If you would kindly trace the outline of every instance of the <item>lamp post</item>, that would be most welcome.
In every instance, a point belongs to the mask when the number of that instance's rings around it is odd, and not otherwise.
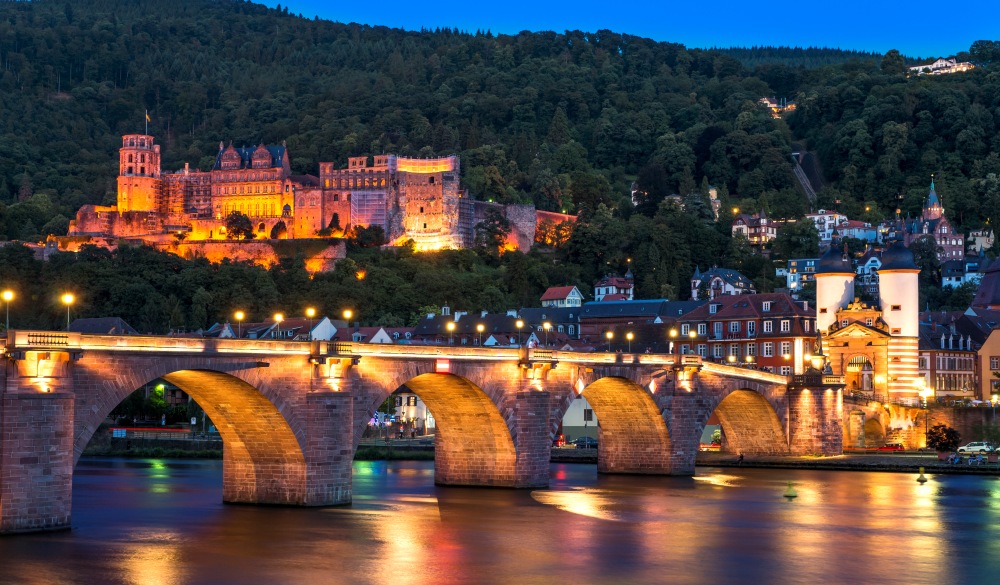
[[[308,307],[305,312],[309,322],[308,341],[312,342],[312,332],[313,320],[317,311],[312,307]]]
[[[5,302],[6,306],[6,319],[5,330],[9,330],[9,310],[10,304],[14,297],[14,292],[8,289],[3,291],[0,295]]]
[[[454,321],[451,321],[446,324],[446,328],[449,333],[449,345],[453,345],[454,341],[453,335],[456,325]]]
[[[482,334],[485,329],[485,326],[481,323],[476,325],[476,329],[478,333],[478,345],[482,347]]]
[[[545,332],[545,345],[547,348],[548,344],[548,333],[551,328],[551,323],[547,322],[543,322],[542,326]]]
[[[343,311],[343,315],[346,325],[346,327],[349,331],[350,327],[350,321],[353,315],[353,311],[350,309],[346,309]]]
[[[626,338],[628,341],[628,353],[631,353],[631,341],[633,340],[634,336],[632,332],[627,332],[626,334]]]
[[[523,328],[524,324],[523,320],[518,319],[515,323],[515,325],[518,331],[518,347],[522,346],[521,345],[521,329]]]
[[[238,326],[238,333],[237,337],[238,339],[242,337],[241,332],[241,327],[242,321],[245,317],[245,313],[241,310],[237,310],[234,315],[235,319],[237,320]]]
[[[276,323],[276,332],[275,337],[280,338],[281,331],[280,328],[280,324],[284,318],[282,313],[277,313],[273,316]]]
[[[676,339],[678,335],[678,330],[675,328],[671,328],[669,331],[669,336],[670,340],[668,350],[671,355],[675,355],[676,343]]]
[[[614,336],[614,335],[613,331],[608,330],[605,335],[608,341],[608,351],[610,354],[611,350],[611,343]]]
[[[69,331],[70,327],[70,309],[71,305],[75,302],[75,296],[71,293],[64,293],[61,297],[61,301],[66,305],[67,315],[67,321],[66,330]]]
[[[691,353],[693,354],[697,353],[695,346],[695,341],[698,335],[696,330],[692,328],[689,332],[688,336],[691,341]]]
[[[997,393],[993,393],[991,396],[991,403],[993,412],[993,416],[994,424],[996,423],[996,411],[995,411],[999,398]]]

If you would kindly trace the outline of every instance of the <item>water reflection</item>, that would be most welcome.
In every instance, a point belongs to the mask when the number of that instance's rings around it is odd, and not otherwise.
[[[311,509],[222,505],[220,461],[199,461],[84,459],[78,467],[74,489],[74,529],[68,532],[0,538],[0,583],[105,583],[170,585],[196,583],[383,583],[397,585],[452,583],[818,583],[873,582],[884,583],[991,583],[1000,572],[1000,481],[989,477],[933,476],[922,486],[910,474],[700,469],[695,477],[598,476],[593,465],[555,465],[550,489],[529,491],[434,486],[432,462],[360,462],[355,466],[354,505],[345,508]],[[788,480],[793,481],[800,496],[791,502],[782,496]]]

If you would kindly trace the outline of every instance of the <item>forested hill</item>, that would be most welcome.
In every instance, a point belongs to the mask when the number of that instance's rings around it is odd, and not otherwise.
[[[904,58],[891,51],[877,63],[872,56],[818,68],[808,49],[799,64],[763,63],[751,69],[729,52],[699,50],[611,32],[524,33],[508,37],[443,30],[414,32],[305,19],[280,10],[237,0],[37,0],[33,2],[0,2],[0,200],[8,203],[0,215],[0,237],[28,239],[60,230],[81,204],[113,201],[119,135],[143,130],[145,109],[151,116],[149,130],[163,146],[163,169],[210,165],[221,141],[242,145],[287,141],[295,172],[316,173],[319,160],[344,164],[348,156],[386,152],[414,155],[461,154],[464,183],[475,198],[536,203],[539,208],[586,212],[603,202],[627,216],[630,185],[638,177],[640,212],[651,216],[665,195],[691,193],[710,183],[745,209],[765,208],[774,216],[795,216],[806,210],[790,169],[791,134],[817,151],[831,189],[820,196],[824,205],[839,199],[850,212],[874,202],[872,214],[892,212],[902,192],[904,210],[914,212],[933,172],[945,205],[965,227],[976,226],[994,215],[999,188],[988,178],[1000,168],[996,135],[1000,81],[988,66],[962,75],[906,78]],[[757,101],[764,96],[795,99],[800,107],[787,121],[772,119]],[[986,42],[971,52],[980,65],[989,65],[995,46]]]
[[[801,48],[766,46],[747,47],[716,48],[712,49],[730,56],[740,61],[743,65],[752,68],[762,65],[782,65],[793,67],[815,68],[833,65],[841,65],[854,61],[877,65],[883,55],[872,52],[813,47]]]

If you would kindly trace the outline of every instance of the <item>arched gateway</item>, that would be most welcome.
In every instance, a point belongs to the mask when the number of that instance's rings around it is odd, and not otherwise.
[[[73,467],[89,441],[109,413],[134,390],[159,377],[192,395],[216,424],[224,441],[223,499],[227,502],[315,506],[350,503],[353,454],[367,422],[382,400],[402,386],[421,397],[436,418],[435,481],[441,484],[531,488],[548,486],[551,439],[570,402],[581,394],[591,402],[600,422],[599,472],[611,473],[691,474],[702,428],[716,411],[731,443],[745,452],[840,453],[840,390],[791,387],[785,377],[701,362],[698,356],[640,355],[558,352],[544,350],[368,345],[344,343],[101,336],[54,332],[9,331],[3,351],[6,360],[0,392],[0,533],[66,528],[70,523]]]

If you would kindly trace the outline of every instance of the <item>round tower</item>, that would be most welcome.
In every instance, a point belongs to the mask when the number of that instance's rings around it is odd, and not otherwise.
[[[157,196],[160,184],[160,147],[154,144],[153,135],[124,135],[123,145],[119,152],[120,160],[120,171],[118,179],[118,212],[141,211],[148,212],[157,211]]]
[[[816,288],[816,304],[817,310],[816,327],[818,331],[826,332],[836,322],[836,312],[854,300],[854,282],[855,274],[846,250],[840,250],[836,245],[832,245],[820,259],[817,265],[815,274]]]
[[[896,241],[882,255],[882,266],[878,269],[879,283],[879,296],[883,320],[887,323],[891,336],[917,337],[919,333],[918,277],[920,271],[915,263],[913,254],[900,241]]]

